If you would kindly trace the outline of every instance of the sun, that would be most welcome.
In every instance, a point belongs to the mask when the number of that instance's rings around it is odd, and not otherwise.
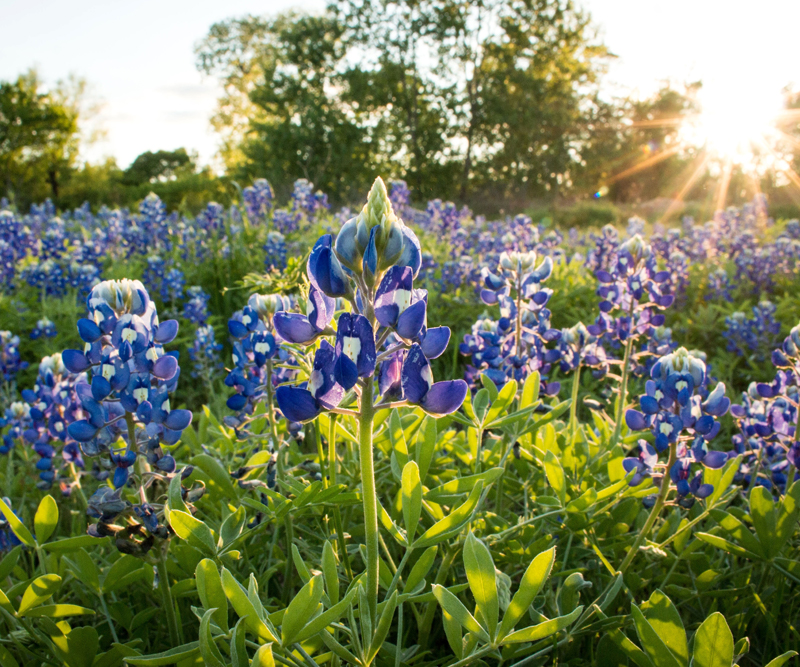
[[[754,164],[754,153],[760,152],[765,145],[770,146],[775,144],[778,134],[776,123],[784,104],[783,96],[779,93],[743,89],[738,94],[728,89],[715,92],[713,88],[701,92],[698,99],[701,109],[699,113],[686,119],[679,132],[679,139],[686,144],[704,149],[712,160],[743,166]]]

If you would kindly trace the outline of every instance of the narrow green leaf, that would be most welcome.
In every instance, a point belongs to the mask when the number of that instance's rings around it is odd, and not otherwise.
[[[312,578],[297,594],[289,604],[283,617],[281,628],[281,640],[282,646],[287,647],[294,643],[300,631],[306,623],[316,612],[324,591],[322,575],[317,575]]]
[[[20,545],[16,545],[0,562],[0,581],[3,581],[12,571],[16,565],[23,547]]]
[[[444,518],[436,523],[423,533],[421,537],[413,543],[415,547],[425,547],[437,544],[447,538],[450,533],[460,529],[471,518],[472,514],[476,507],[483,489],[483,482],[478,482],[465,502]]]
[[[505,468],[499,467],[495,467],[478,474],[456,478],[438,486],[425,494],[425,499],[430,501],[437,502],[443,497],[466,493],[470,492],[478,481],[482,481],[486,487],[495,481],[503,474]]]
[[[57,591],[61,584],[62,580],[60,576],[54,574],[42,575],[36,579],[28,586],[23,595],[18,611],[18,615],[23,615],[30,609],[41,604],[45,601]]]
[[[200,454],[195,456],[191,460],[191,464],[201,470],[211,479],[212,483],[210,490],[219,492],[225,499],[237,499],[239,494],[232,482],[229,474],[223,467],[219,461],[206,454]]]
[[[198,593],[204,609],[216,609],[213,619],[223,631],[228,632],[228,617],[227,608],[228,602],[216,564],[211,559],[203,559],[197,566],[195,572]]]
[[[73,553],[70,557],[64,556],[62,558],[75,575],[77,579],[87,586],[94,592],[99,594],[100,590],[99,573],[95,560],[83,549],[79,549]]]
[[[656,590],[651,595],[648,601],[642,604],[641,610],[649,623],[678,661],[684,667],[688,665],[689,654],[685,630],[680,615],[671,600],[660,590]]]
[[[436,419],[430,416],[426,416],[419,430],[415,443],[415,458],[419,468],[419,477],[421,481],[425,481],[432,460],[438,435]]]
[[[402,508],[405,527],[408,538],[412,540],[414,538],[421,513],[422,507],[422,485],[421,485],[419,468],[416,462],[410,460],[403,469],[402,478]]]
[[[227,569],[223,567],[221,573],[222,584],[226,595],[232,606],[240,618],[245,618],[249,630],[263,641],[278,643],[278,639],[261,619],[249,597],[241,585]]]
[[[41,499],[34,518],[34,527],[37,543],[44,544],[50,537],[58,524],[59,512],[57,504],[54,498],[48,494]]]
[[[640,667],[654,667],[653,663],[644,651],[637,646],[624,634],[618,628],[608,633],[608,635],[617,646],[625,655],[626,657]]]
[[[197,655],[200,651],[199,641],[195,641],[173,648],[161,653],[138,657],[125,657],[125,663],[139,667],[159,667],[165,665],[172,665],[179,663],[183,660],[187,660]]]
[[[562,506],[566,505],[566,482],[564,472],[560,462],[553,452],[548,450],[546,454],[544,463],[546,476],[549,483],[561,501]]]
[[[777,525],[777,519],[773,500],[770,492],[764,487],[759,485],[754,487],[749,494],[750,514],[759,539],[764,548],[765,555],[768,559],[776,555],[774,548],[776,542],[775,533]]]
[[[544,639],[551,636],[575,622],[580,616],[583,610],[583,606],[579,606],[568,615],[558,617],[520,630],[512,633],[503,640],[501,644],[525,643],[537,641]]]
[[[51,553],[66,553],[77,550],[84,547],[96,547],[109,543],[109,538],[96,538],[89,535],[79,535],[79,536],[62,539],[54,542],[49,542],[43,545],[44,550]]]
[[[632,604],[631,609],[635,626],[641,645],[653,663],[655,667],[680,667],[680,664],[676,657],[671,653],[664,642],[645,617],[637,605]]]
[[[250,667],[250,663],[246,647],[246,624],[244,620],[240,619],[234,628],[232,635],[230,646],[231,659],[232,667]]]
[[[800,515],[800,484],[793,484],[788,492],[779,504],[775,535],[774,555],[779,554],[797,526]]]
[[[518,385],[516,381],[512,379],[506,383],[493,400],[490,408],[482,421],[487,424],[491,423],[507,410],[507,409],[515,399]]]
[[[762,555],[751,552],[721,537],[707,533],[698,532],[694,535],[699,539],[720,549],[729,553],[753,560],[762,560]]]
[[[401,528],[395,524],[380,502],[378,504],[379,519],[384,528],[394,537],[397,542],[404,546],[408,546],[407,536]]]
[[[206,554],[213,557],[216,556],[216,544],[210,529],[206,524],[188,513],[176,510],[170,512],[169,519],[170,525],[179,537]]]
[[[383,609],[370,644],[370,647],[367,653],[367,663],[371,663],[384,643],[391,627],[395,611],[397,606],[398,592],[395,590],[390,598],[386,603]]]
[[[61,618],[69,616],[88,615],[94,615],[95,611],[91,609],[71,604],[54,604],[52,605],[44,605],[35,607],[19,615],[26,617],[36,617]]]
[[[32,547],[36,546],[35,541],[29,530],[25,527],[16,515],[1,497],[0,499],[0,510],[14,533],[17,537],[25,546]]]
[[[330,608],[307,622],[294,638],[296,643],[304,642],[313,637],[335,622],[348,611],[357,592],[359,587],[353,587],[348,593],[342,601],[335,604]]]
[[[490,379],[486,373],[481,373],[480,377],[483,388],[487,390],[489,397],[490,401],[493,402],[497,399],[499,392],[495,383]]]
[[[303,582],[308,583],[312,576],[301,555],[298,548],[294,543],[291,547],[293,562]]]
[[[275,663],[272,648],[272,643],[262,645],[256,652],[250,667],[275,667]]]
[[[336,555],[333,547],[329,540],[325,540],[323,546],[321,563],[325,584],[325,589],[330,600],[333,605],[339,603],[339,583],[337,561]]]
[[[414,590],[426,576],[430,570],[435,560],[438,549],[438,546],[431,546],[424,551],[412,568],[406,580],[404,588],[404,592],[409,592]]]
[[[513,597],[505,613],[497,638],[501,639],[510,633],[528,609],[550,575],[555,559],[555,546],[550,549],[537,555],[531,562],[523,576],[517,592]]]
[[[439,585],[433,585],[432,590],[434,596],[441,606],[469,632],[475,633],[479,638],[488,643],[490,639],[486,631],[470,613],[459,599],[444,587]]]
[[[722,510],[712,510],[710,514],[720,527],[735,539],[747,550],[757,554],[764,555],[764,547],[745,524],[737,518],[731,514]]]
[[[207,609],[200,622],[199,635],[199,639],[200,653],[203,659],[204,664],[208,667],[226,667],[226,664],[215,642],[210,630],[210,624],[212,616],[216,610],[214,609]]]
[[[790,659],[798,655],[797,651],[790,650],[780,656],[776,657],[767,664],[766,667],[781,667]]]
[[[716,611],[708,617],[698,629],[695,635],[692,662],[692,667],[731,667],[734,656],[734,642],[732,634],[723,615]]]
[[[499,618],[499,605],[494,562],[488,548],[470,532],[464,544],[463,551],[463,559],[469,584],[476,602],[476,615],[489,634],[494,639]]]
[[[526,379],[523,385],[520,403],[520,409],[526,408],[534,404],[538,401],[539,395],[541,378],[538,371],[533,371]]]

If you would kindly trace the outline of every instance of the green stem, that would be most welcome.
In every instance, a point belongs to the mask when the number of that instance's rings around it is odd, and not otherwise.
[[[377,602],[379,587],[379,538],[377,502],[373,455],[373,421],[374,417],[373,398],[373,381],[369,377],[363,387],[358,421],[359,453],[361,474],[367,566],[366,571],[366,587],[369,609],[374,624],[377,620]]]
[[[624,574],[637,554],[640,547],[646,538],[656,521],[664,505],[669,492],[670,484],[670,478],[669,474],[677,458],[677,443],[671,443],[669,447],[669,457],[666,469],[661,484],[661,488],[654,505],[647,519],[645,524],[619,569],[620,573]]]
[[[328,455],[328,473],[330,484],[335,486],[337,483],[337,464],[336,441],[336,424],[337,416],[333,414],[329,414]],[[344,565],[348,578],[352,581],[353,575],[344,537],[343,525],[339,505],[334,505],[334,521],[337,534],[337,542],[341,561]]]
[[[166,565],[166,549],[163,549],[161,554],[157,562],[157,568],[159,580],[159,587],[162,597],[162,606],[166,613],[169,632],[170,640],[172,646],[180,646],[180,641],[177,620],[169,582],[169,576]]]
[[[578,364],[575,370],[572,390],[570,410],[570,417],[569,426],[570,438],[573,439],[577,428],[577,408],[580,384],[581,365],[579,360]]]
[[[633,332],[631,332],[626,342],[623,364],[622,375],[618,400],[619,400],[616,412],[615,429],[612,438],[611,447],[617,446],[620,436],[625,405],[627,400],[627,386],[629,378],[629,369],[630,361],[634,339]],[[632,320],[634,307],[636,302],[632,299],[628,314]]]
[[[112,619],[110,615],[106,601],[104,595],[100,592],[100,600],[103,611],[107,621],[108,626],[114,642],[118,643],[119,641]]]
[[[85,511],[88,507],[88,503],[81,484],[79,475],[74,463],[70,463],[69,466],[70,472],[74,482],[73,488],[77,489],[79,502],[82,510]]]
[[[403,570],[414,548],[410,547],[405,552],[397,568],[392,581],[386,594],[385,599],[388,600],[391,596],[398,584]]]
[[[273,441],[273,447],[277,452],[278,446],[278,440],[277,427],[275,419],[274,402],[274,392],[272,380],[273,370],[273,362],[269,359],[266,363],[266,378],[267,400],[268,417],[270,424],[271,433]],[[319,464],[323,464],[321,460]]]
[[[522,300],[521,276],[518,276],[516,294],[516,319],[515,342],[515,354],[520,357],[522,356],[521,350],[522,340],[522,314],[521,310]]]
[[[435,602],[429,602],[426,607],[425,614],[418,626],[418,635],[421,652],[426,649],[434,617],[439,605]],[[444,584],[454,561],[460,549],[456,546],[453,546],[444,557],[437,573],[434,583],[440,585]]]

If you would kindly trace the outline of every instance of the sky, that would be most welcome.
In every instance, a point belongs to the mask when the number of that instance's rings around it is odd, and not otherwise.
[[[87,80],[90,102],[100,106],[92,129],[102,129],[105,138],[81,149],[83,158],[94,162],[112,155],[123,168],[144,151],[184,147],[198,153],[202,164],[213,164],[218,142],[208,123],[220,91],[214,79],[202,75],[195,67],[194,46],[213,22],[239,15],[273,13],[293,7],[311,11],[321,11],[325,0],[225,0],[161,1],[81,0],[0,0],[0,80],[11,79],[34,66],[47,85],[74,74]],[[616,56],[603,83],[609,93],[650,95],[665,79],[677,83],[703,80],[702,102],[721,117],[762,102],[767,106],[777,104],[781,89],[789,83],[800,88],[800,59],[796,55],[796,30],[800,22],[800,0],[689,0],[578,0],[591,14],[601,38]]]

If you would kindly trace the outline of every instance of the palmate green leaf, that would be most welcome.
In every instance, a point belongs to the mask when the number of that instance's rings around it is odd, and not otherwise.
[[[1,497],[0,500],[0,510],[17,538],[26,546],[31,547],[35,547],[36,543],[31,533],[24,525],[5,502]]]
[[[502,640],[502,644],[525,643],[538,641],[546,638],[570,626],[579,618],[583,611],[583,606],[579,606],[571,613],[567,615],[558,617],[520,630],[512,633]]]
[[[516,397],[517,387],[517,382],[513,379],[508,381],[493,399],[490,407],[483,419],[484,424],[489,424],[505,413]]]
[[[763,546],[766,558],[770,558],[777,554],[775,548],[777,541],[775,535],[777,520],[773,499],[769,491],[764,487],[759,485],[754,487],[749,494],[750,514],[760,542]]]
[[[446,539],[453,532],[461,529],[470,519],[479,501],[483,488],[483,482],[478,482],[465,502],[445,517],[426,530],[421,537],[412,544],[416,547],[426,547],[437,544]]]
[[[288,646],[295,642],[298,634],[308,620],[315,614],[324,593],[323,575],[316,575],[297,593],[288,606],[284,615],[281,627],[281,642],[284,647]]]
[[[61,585],[62,580],[60,576],[53,574],[48,574],[39,577],[32,582],[27,588],[24,593],[18,611],[18,615],[23,615],[29,610],[41,604],[54,594],[58,590]]]
[[[413,591],[423,581],[430,570],[435,560],[438,550],[438,546],[431,546],[424,551],[412,568],[406,580],[403,593]]]
[[[694,638],[692,662],[692,667],[731,667],[734,655],[734,642],[732,634],[723,615],[716,611],[708,617],[698,629]]]
[[[169,519],[170,525],[179,537],[209,556],[216,556],[216,544],[212,533],[206,524],[188,513],[176,510],[172,510],[169,515]]]
[[[420,479],[420,472],[417,463],[413,461],[409,461],[403,469],[402,476],[402,507],[404,523],[407,535],[413,540],[421,514],[422,506],[422,487]]]
[[[555,546],[548,550],[537,555],[531,562],[523,576],[518,589],[511,601],[504,615],[498,634],[498,640],[503,638],[510,633],[528,609],[550,575],[555,559]]]
[[[490,642],[490,638],[486,631],[455,595],[442,586],[434,584],[432,588],[433,595],[442,607],[444,609],[469,632],[475,633],[479,638],[485,642]]]
[[[463,551],[463,558],[467,579],[476,602],[476,615],[491,637],[495,636],[499,619],[499,605],[494,562],[488,548],[470,532],[464,544]]]
[[[401,470],[408,461],[409,456],[401,419],[397,408],[393,409],[389,418],[388,427],[389,435],[392,447]]]
[[[58,507],[54,498],[48,494],[43,497],[38,506],[34,519],[34,528],[37,542],[42,545],[50,538],[58,523],[59,515]]]
[[[661,590],[655,590],[647,601],[641,605],[641,610],[651,626],[683,667],[688,666],[689,654],[685,630],[680,615],[670,599]]]
[[[222,582],[216,565],[211,559],[203,559],[197,566],[195,574],[197,589],[202,605],[206,610],[214,608],[216,611],[213,616],[214,621],[223,631],[228,632],[228,616],[227,609],[228,601],[222,586]]]
[[[425,499],[431,501],[436,502],[445,497],[470,492],[478,481],[482,481],[485,487],[497,480],[504,473],[504,468],[500,467],[495,467],[478,474],[461,477],[451,480],[429,491],[425,495]]]
[[[638,606],[631,604],[631,610],[636,630],[642,647],[653,663],[654,667],[681,667],[681,663],[667,647],[665,643],[646,618]]]

